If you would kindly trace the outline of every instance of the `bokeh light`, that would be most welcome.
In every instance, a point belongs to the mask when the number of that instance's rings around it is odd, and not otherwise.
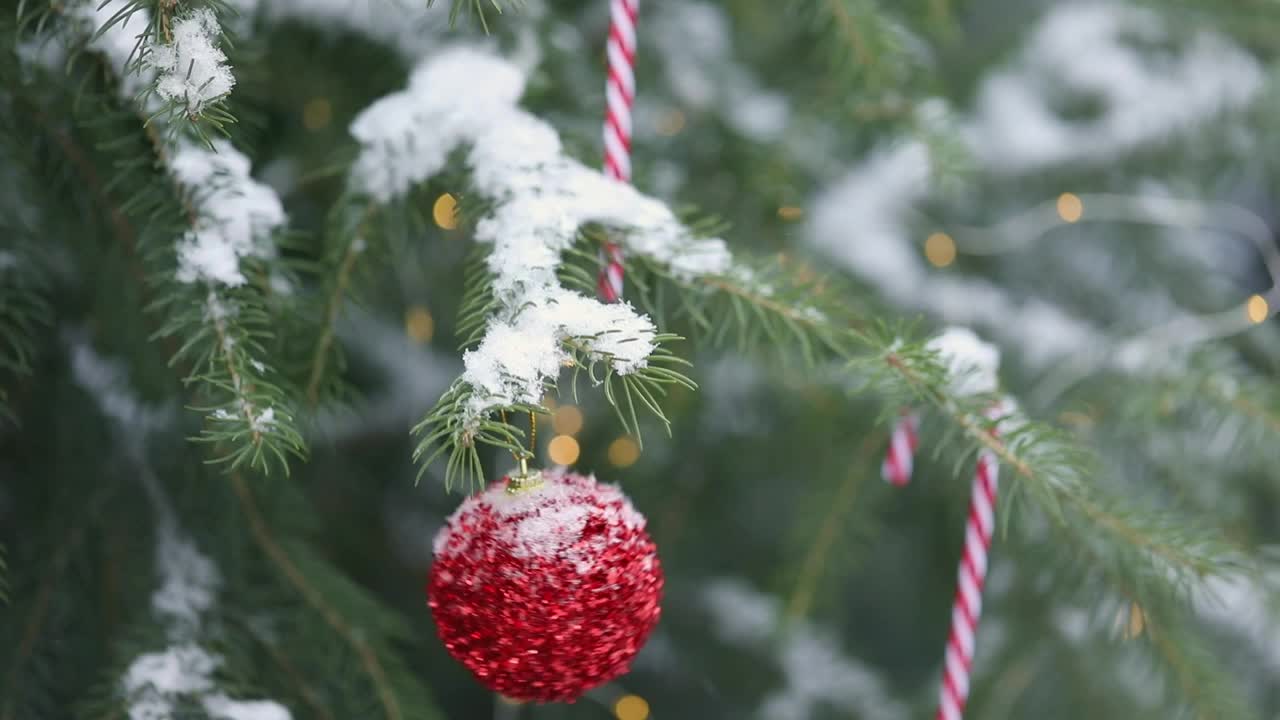
[[[1068,192],[1060,195],[1057,200],[1057,210],[1058,214],[1062,220],[1068,223],[1074,223],[1078,221],[1082,218],[1084,210],[1082,200],[1075,194]]]
[[[580,454],[580,448],[578,443],[571,435],[556,435],[548,444],[547,450],[548,456],[555,465],[571,465],[576,462]]]
[[[1246,304],[1246,313],[1250,321],[1256,324],[1264,322],[1269,316],[1270,312],[1269,303],[1263,296],[1255,294],[1249,298]]]
[[[948,266],[954,262],[957,253],[954,241],[948,234],[936,232],[926,238],[925,249],[925,254],[928,261],[933,265],[940,268]]]
[[[615,439],[608,448],[607,453],[609,462],[616,467],[625,468],[634,464],[639,458],[641,450],[638,444],[632,436],[624,435]]]
[[[646,720],[649,716],[650,710],[649,705],[646,700],[636,695],[624,695],[615,702],[614,707],[614,714],[618,720]]]
[[[457,203],[455,197],[448,193],[444,193],[438,197],[433,206],[433,218],[436,224],[442,229],[451,230],[457,227],[456,211]]]
[[[429,343],[434,334],[434,319],[429,310],[423,306],[412,306],[405,311],[405,331],[410,339],[419,344]]]
[[[557,408],[554,413],[552,419],[553,428],[557,434],[566,435],[575,435],[582,429],[584,421],[583,414],[577,406],[571,405],[564,405]]]
[[[327,98],[320,97],[309,100],[303,107],[302,118],[304,127],[311,131],[318,131],[328,126],[332,118],[332,104]]]
[[[656,124],[656,130],[659,135],[668,136],[672,136],[677,134],[685,127],[686,121],[684,113],[678,109],[671,109],[660,117]]]

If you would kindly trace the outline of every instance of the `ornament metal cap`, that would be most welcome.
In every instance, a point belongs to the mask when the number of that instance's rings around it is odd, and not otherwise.
[[[529,470],[526,458],[522,457],[519,460],[519,471],[509,475],[506,490],[510,494],[514,494],[529,491],[542,486],[544,482],[542,471],[537,469]]]

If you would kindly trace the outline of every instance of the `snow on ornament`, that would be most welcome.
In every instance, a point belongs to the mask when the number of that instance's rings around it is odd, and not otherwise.
[[[659,620],[663,576],[654,543],[644,528],[647,523],[617,486],[598,484],[594,477],[562,472],[506,477],[465,500],[435,537],[433,562],[427,586],[428,602],[444,647],[486,687],[514,700],[543,702],[572,701],[590,689],[623,675]]]

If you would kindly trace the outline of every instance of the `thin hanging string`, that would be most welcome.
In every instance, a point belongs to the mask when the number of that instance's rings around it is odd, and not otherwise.
[[[606,48],[607,60],[606,111],[603,129],[605,175],[622,182],[629,182],[631,177],[632,108],[635,97],[635,78],[636,28],[639,0],[610,0],[610,25]],[[599,293],[604,302],[617,302],[622,298],[624,273],[623,254],[619,245],[608,240],[600,252],[602,266],[597,283]]]
[[[537,435],[537,414],[531,410],[529,413],[530,426],[529,449],[530,457],[536,457],[537,449],[536,441]]]
[[[531,472],[528,466],[529,459],[537,456],[537,413],[531,410],[529,414],[529,439],[528,450],[524,453],[519,453],[514,450],[510,451],[519,468],[517,477],[508,478],[508,491],[513,492],[537,486],[541,477],[540,471],[535,470]],[[504,424],[510,425],[505,410],[500,410],[500,416]]]

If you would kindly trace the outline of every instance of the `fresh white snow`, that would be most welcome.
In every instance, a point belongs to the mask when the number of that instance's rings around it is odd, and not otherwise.
[[[493,246],[487,261],[502,310],[493,318],[479,346],[467,354],[462,380],[475,391],[466,412],[471,423],[492,409],[519,401],[538,402],[546,384],[554,381],[569,355],[562,343],[571,339],[596,359],[607,359],[621,375],[643,368],[654,348],[654,324],[625,303],[608,305],[562,287],[556,276],[561,254],[571,246],[581,225],[594,222],[620,229],[618,237],[628,253],[649,256],[683,278],[726,272],[731,260],[722,240],[695,239],[664,204],[567,156],[552,126],[517,107],[526,73],[514,63],[473,48],[455,47],[432,56],[414,71],[407,89],[384,97],[357,116],[350,129],[363,148],[351,172],[354,185],[378,201],[389,201],[440,171],[453,150],[464,147],[475,190],[495,203],[491,212],[476,224],[476,240]]]
[[[292,22],[302,23],[321,32],[333,34],[350,32],[387,45],[397,51],[406,59],[417,59],[439,48],[442,37],[449,31],[448,8],[437,4],[429,8],[426,3],[391,1],[343,0],[232,0],[231,4],[243,17],[250,18],[257,12],[266,20],[277,23]]]
[[[108,0],[102,3],[91,0],[82,0],[69,8],[68,13],[83,23],[83,34],[91,39],[88,47],[101,53],[113,70],[119,82],[119,91],[122,98],[132,102],[154,83],[156,75],[153,68],[145,67],[134,69],[131,59],[135,57],[140,44],[139,39],[151,22],[151,15],[146,7],[138,7],[114,25],[106,27],[110,20],[129,6],[128,0]],[[154,106],[147,106],[144,111],[152,110]]]
[[[168,148],[167,161],[175,180],[189,192],[198,216],[194,225],[178,242],[178,279],[184,282],[204,282],[237,286],[246,282],[238,264],[241,258],[252,255],[269,258],[274,252],[268,235],[286,222],[282,205],[274,190],[250,177],[251,161],[225,140],[215,140],[210,149],[181,138]],[[125,0],[109,0],[101,5],[85,1],[71,11],[84,22],[83,32],[88,36],[100,32],[89,45],[102,53],[120,80],[122,97],[132,103],[143,95],[142,89],[154,85],[159,96],[186,102],[191,113],[229,92],[234,80],[216,43],[219,32],[216,16],[204,8],[175,21],[173,44],[154,43],[145,50],[142,63],[130,62],[137,56],[139,37],[151,20],[146,8],[136,10],[123,21],[102,29],[126,5]],[[150,96],[138,110],[150,116],[156,109],[156,97]]]
[[[170,413],[161,414],[145,407],[136,395],[122,369],[97,354],[84,339],[69,336],[73,378],[90,394],[102,413],[112,421],[138,465],[138,478],[155,514],[155,567],[159,583],[151,598],[151,609],[170,642],[164,649],[139,655],[131,662],[120,682],[128,705],[129,720],[173,720],[178,696],[198,697],[212,716],[224,720],[290,720],[289,711],[272,701],[241,702],[215,691],[214,673],[223,662],[222,656],[204,649],[198,642],[203,617],[213,608],[221,581],[217,565],[178,529],[176,514],[165,496],[162,486],[142,457],[140,441],[147,431],[169,421]]]
[[[931,272],[911,234],[909,209],[927,196],[931,162],[925,144],[910,140],[880,151],[816,198],[812,210],[808,236],[813,245],[878,289],[889,300],[899,306],[929,311],[947,324],[983,326],[1004,343],[1018,348],[1026,362],[1040,366],[1082,348],[1105,343],[1105,336],[1086,322],[1037,297],[1019,300],[984,279]]]
[[[199,8],[187,15],[174,20],[172,28],[172,43],[161,42],[159,37],[153,37],[143,58],[144,63],[158,71],[155,88],[161,97],[184,106],[188,114],[198,114],[209,104],[217,101],[229,94],[235,81],[225,55],[218,45],[221,32],[217,17],[210,8]]]
[[[617,486],[596,483],[594,477],[585,477],[544,470],[544,483],[536,488],[516,493],[508,493],[505,488],[497,486],[465,499],[433,541],[433,552],[438,557],[449,557],[470,551],[474,532],[464,518],[487,509],[505,519],[497,529],[494,539],[509,546],[513,556],[524,558],[553,558],[572,563],[578,572],[586,574],[596,567],[596,561],[624,529],[644,528],[646,521]],[[588,522],[595,520],[611,530],[584,545],[582,536]]]
[[[84,338],[76,335],[69,335],[72,376],[94,399],[102,413],[123,428],[128,428],[131,437],[141,439],[149,432],[172,423],[173,408],[150,406],[142,402],[131,390],[127,374],[120,365],[99,355]]]
[[[162,581],[160,586],[151,599],[153,611],[172,629],[171,635],[184,635],[199,627],[201,615],[212,607],[220,578],[217,568],[209,558],[198,550],[189,539],[161,532],[161,536],[164,541],[157,544],[156,561]]]
[[[950,371],[952,392],[960,396],[968,396],[993,393],[998,389],[998,373],[1000,362],[1000,353],[997,347],[983,341],[970,329],[952,326],[944,329],[942,333],[929,341],[927,347],[938,353]]]
[[[733,57],[732,32],[725,9],[706,2],[686,0],[678,3],[656,3],[645,20],[648,30],[640,39],[641,46],[652,42],[656,50],[652,55],[644,54],[662,64],[667,85],[682,106],[693,111],[715,113],[733,130],[747,139],[759,142],[780,141],[791,119],[791,108],[787,96],[764,89],[747,68]],[[645,109],[650,100],[643,91],[638,96],[639,109]]]
[[[269,257],[275,252],[268,236],[285,222],[285,214],[279,198],[270,187],[252,178],[250,160],[224,140],[214,140],[212,150],[186,142],[179,145],[170,159],[170,168],[175,180],[188,190],[200,213],[196,226],[187,232],[178,245],[178,280],[189,283],[200,281],[236,286],[244,284],[245,279],[240,269],[240,259],[248,256]]]
[[[214,693],[201,697],[201,704],[213,720],[291,720],[291,714],[285,707],[273,701],[256,700],[250,701],[232,699],[221,693]]]
[[[1226,110],[1246,105],[1261,88],[1262,70],[1248,54],[1208,30],[1197,30],[1185,47],[1157,62],[1130,43],[1160,41],[1169,34],[1157,16],[1148,11],[1111,4],[1059,4],[1046,13],[1017,60],[983,80],[972,116],[959,120],[968,149],[984,169],[1001,173],[1041,171],[1048,166],[1112,161],[1120,154],[1169,137]],[[930,192],[931,159],[926,145],[917,141],[903,141],[880,148],[814,200],[808,234],[813,245],[873,286],[895,305],[926,311],[946,323],[981,327],[1005,345],[1017,349],[1025,362],[1038,368],[1090,348],[1112,347],[1112,339],[1100,329],[1045,300],[1035,297],[1019,298],[985,280],[962,276],[953,271],[935,272],[925,263],[911,228],[911,212]],[[1096,118],[1069,120],[1053,112],[1049,93],[1064,90],[1100,103]],[[1133,352],[1115,361],[1142,361]]]
[[[654,348],[655,327],[647,316],[639,315],[626,303],[606,304],[562,288],[547,288],[545,296],[529,298],[530,303],[510,321],[493,320],[478,348],[465,353],[463,379],[476,390],[471,411],[477,416],[488,408],[520,402],[538,404],[545,392],[544,381],[557,376],[570,357],[562,342],[567,339],[578,339],[589,349],[592,360],[608,358],[619,374],[627,374],[643,367]]]
[[[1157,12],[1113,3],[1060,4],[1046,14],[1016,59],[986,78],[980,86],[974,116],[965,133],[970,147],[987,168],[1007,172],[1025,172],[1069,162],[1113,162],[1117,154],[1183,131],[1222,111],[1245,106],[1262,88],[1265,73],[1254,58],[1216,33],[1198,29],[1183,51],[1155,59],[1134,45],[1134,41],[1161,42],[1169,33]],[[1099,104],[1098,115],[1076,119],[1064,118],[1054,111],[1050,94],[1064,92]]]
[[[133,660],[121,680],[130,720],[171,720],[175,715],[178,697],[190,697],[199,700],[211,716],[223,720],[289,720],[291,715],[285,707],[273,701],[236,701],[216,689],[214,674],[224,661],[223,657],[202,647],[198,641],[202,616],[213,607],[220,577],[214,562],[178,531],[173,513],[159,493],[158,482],[147,488],[157,510],[156,563],[161,582],[151,599],[152,609],[166,630],[171,645],[161,650],[143,654]]]

